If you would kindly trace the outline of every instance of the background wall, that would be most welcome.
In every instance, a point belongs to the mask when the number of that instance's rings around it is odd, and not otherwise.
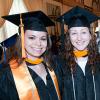
[[[54,4],[52,5],[59,6],[61,9],[61,14],[65,13],[67,11],[73,7],[71,6],[63,5],[59,2],[57,2],[54,0],[7,0],[5,3],[5,0],[0,0],[0,16],[6,15],[9,14],[14,14],[24,12],[37,10],[41,10],[47,14],[47,3]],[[6,39],[7,38],[12,36],[13,34],[18,33],[18,27],[7,21],[5,21],[0,18],[0,42]],[[92,0],[84,0],[84,4],[90,7],[91,7],[92,3]],[[79,2],[79,0],[75,0],[78,2]],[[47,29],[50,31],[52,30]],[[72,1],[74,0],[69,0]]]

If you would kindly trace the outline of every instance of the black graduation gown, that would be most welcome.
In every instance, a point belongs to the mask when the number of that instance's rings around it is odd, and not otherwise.
[[[73,75],[74,75],[74,80],[75,92],[76,100],[95,100],[94,89],[93,78],[92,71],[90,67],[92,66],[87,63],[86,67],[85,68],[85,74],[84,76],[82,69],[78,66],[80,65],[76,65],[76,69]],[[73,85],[72,81],[72,77],[71,73],[69,69],[65,69],[67,70],[64,70],[64,74],[63,83],[64,83],[63,88],[63,100],[75,100],[74,98]],[[95,72],[94,76],[96,91],[96,100],[100,100],[100,60],[98,60],[95,65],[97,69],[96,70],[96,74]]]
[[[19,100],[18,94],[16,88],[14,80],[12,74],[11,70],[9,65],[7,65],[7,67],[2,69],[0,73],[0,100]],[[57,94],[55,90],[54,85],[52,81],[49,73],[47,72],[48,73],[46,78],[47,80],[47,85],[45,85],[43,81],[32,69],[28,68],[33,80],[34,80],[35,83],[40,97],[40,100],[58,100]],[[62,87],[60,86],[60,82],[61,78],[60,80],[61,74],[60,76],[58,71],[60,71],[59,68],[56,68],[55,73],[57,77],[59,86]]]

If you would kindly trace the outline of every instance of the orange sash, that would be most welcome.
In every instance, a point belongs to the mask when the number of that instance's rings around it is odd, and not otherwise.
[[[20,100],[40,100],[40,97],[39,97],[37,89],[35,85],[34,81],[33,81],[31,76],[25,63],[24,61],[21,65],[15,68],[12,68],[11,64],[10,67],[11,65],[11,71],[12,71],[16,86],[17,90]]]
[[[15,61],[12,60],[10,63],[11,70],[13,75],[17,90],[20,100],[40,100],[40,99],[37,89],[33,80],[29,72],[25,62],[23,62],[19,67],[18,64],[14,63],[11,63]],[[48,68],[51,77],[53,81],[55,87],[59,100],[61,100],[60,97],[60,93],[58,85],[57,78],[54,72],[55,71],[50,71]],[[15,67],[16,66],[18,67]]]

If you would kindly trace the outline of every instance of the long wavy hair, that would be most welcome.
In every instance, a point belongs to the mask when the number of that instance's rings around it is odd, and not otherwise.
[[[96,42],[96,38],[95,34],[94,34],[90,32],[91,36],[91,39],[89,43],[87,49],[88,47],[88,60],[89,58],[88,62],[91,66],[93,72],[97,71],[96,70],[96,68],[95,64],[98,59],[97,57],[98,53],[97,45]],[[70,71],[72,68],[72,71],[76,71],[75,70],[76,65],[75,58],[73,51],[74,50],[73,47],[72,42],[71,44],[69,33],[70,35],[69,31],[67,34],[66,32],[65,45],[65,53],[64,53],[66,61],[67,61],[66,64],[67,62],[69,69],[70,67]]]

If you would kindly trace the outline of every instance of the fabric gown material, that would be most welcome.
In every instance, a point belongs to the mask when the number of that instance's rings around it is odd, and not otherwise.
[[[0,91],[1,89],[0,96],[0,100],[19,100],[19,97],[16,87],[13,76],[12,77],[12,72],[9,65],[8,66],[8,67],[2,69],[2,72],[0,74],[1,74],[0,79]],[[45,85],[45,83],[43,81],[32,69],[28,68],[30,74],[32,78],[33,79],[37,89],[40,99],[41,100],[59,100],[57,94],[56,90],[55,85],[53,82],[48,70],[46,68],[47,74],[47,78],[46,76],[47,81],[47,85]],[[60,77],[58,70],[56,71],[55,72],[55,73],[57,76],[58,83],[60,84],[60,81],[58,80],[61,80]]]
[[[77,65],[74,73],[73,74],[74,79],[75,91],[76,100],[91,100],[95,100],[95,92],[96,92],[96,100],[100,100],[100,61],[96,61],[96,65],[95,63],[96,69],[96,73],[94,74],[95,88],[96,91],[95,91],[94,90],[93,73],[92,75],[91,65],[88,64],[88,62],[85,68],[85,76],[82,70],[78,64]],[[72,75],[69,69],[67,69],[66,71],[65,69],[64,75],[64,79],[63,84],[64,82],[64,86],[63,97],[62,95],[63,99],[64,100],[75,100],[74,98],[73,87]]]

